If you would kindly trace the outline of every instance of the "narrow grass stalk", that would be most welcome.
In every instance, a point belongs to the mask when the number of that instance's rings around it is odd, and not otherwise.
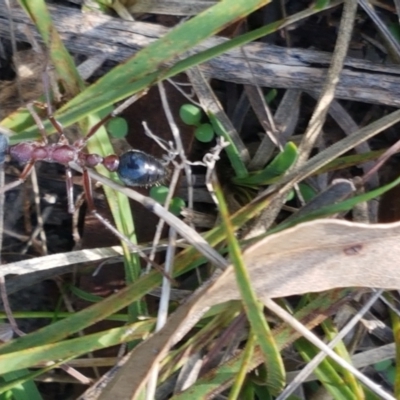
[[[237,283],[249,322],[265,357],[265,362],[268,372],[268,378],[267,383],[272,393],[277,393],[282,390],[285,380],[285,375],[283,363],[278,349],[267,322],[263,313],[263,305],[257,298],[256,294],[251,285],[250,277],[243,260],[240,247],[234,233],[226,203],[221,188],[217,182],[217,179],[214,172],[213,186],[218,202],[218,206],[227,238],[230,257],[234,267]]]
[[[235,400],[239,398],[240,392],[242,387],[248,371],[249,363],[253,355],[256,338],[254,334],[250,332],[243,354],[243,358],[241,366],[239,371],[235,378],[234,382],[229,395],[228,400]]]

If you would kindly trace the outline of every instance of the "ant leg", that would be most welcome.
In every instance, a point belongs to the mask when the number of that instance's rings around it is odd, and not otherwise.
[[[66,141],[63,128],[61,124],[54,118],[51,104],[50,93],[50,86],[48,76],[45,71],[42,75],[42,79],[46,101],[45,105],[37,101],[33,101],[33,105],[34,104],[42,109],[46,109],[46,115],[50,122],[53,126],[60,137],[59,142]],[[30,104],[27,106],[34,119],[39,128],[44,143],[48,143],[47,133],[42,122],[37,114],[33,109]]]
[[[68,211],[72,215],[75,211],[74,196],[73,189],[72,172],[71,168],[67,166],[65,170],[66,176],[66,189],[67,193]]]
[[[131,242],[127,237],[122,234],[106,219],[98,213],[94,205],[91,182],[89,174],[87,169],[83,169],[83,184],[87,203],[89,212],[92,214],[122,242],[126,243],[130,251],[134,253],[138,253],[146,262],[151,264],[155,269],[172,282],[176,283],[171,276],[165,272],[163,268],[158,264],[149,258],[140,248],[140,247]]]
[[[28,105],[27,103],[27,108],[30,113],[32,116],[37,126],[42,137],[42,141],[44,144],[48,144],[47,133],[43,124],[39,116],[36,112],[32,106],[33,105],[29,103]]]
[[[86,199],[89,212],[92,214],[105,226],[120,240],[127,244],[131,252],[137,252],[138,247],[133,244],[130,240],[123,235],[106,219],[99,214],[95,208],[93,198],[91,181],[87,169],[83,169],[83,183],[85,194]]]
[[[133,244],[128,238],[123,235],[106,219],[98,213],[94,205],[92,190],[91,179],[87,170],[88,169],[83,169],[82,173],[83,175],[83,185],[86,199],[89,212],[93,215],[122,242],[126,243],[126,244],[131,252],[138,252],[142,256],[146,257],[139,248],[139,247]]]
[[[120,114],[127,108],[142,97],[147,94],[147,90],[144,90],[132,96],[125,101],[120,105],[114,109],[111,113],[107,115],[98,122],[90,129],[88,133],[85,137],[83,141],[83,147],[87,142],[97,131],[97,130],[112,118]]]
[[[25,166],[23,170],[18,179],[13,182],[11,182],[1,187],[0,188],[0,193],[3,193],[8,191],[18,186],[23,183],[30,174],[31,173],[35,163],[36,162],[32,161],[25,165]]]
[[[42,78],[45,96],[46,98],[46,110],[47,116],[49,120],[56,130],[59,133],[60,137],[59,141],[63,141],[66,140],[65,137],[63,128],[61,124],[54,118],[51,104],[50,93],[50,86],[48,74],[45,72],[42,73]]]

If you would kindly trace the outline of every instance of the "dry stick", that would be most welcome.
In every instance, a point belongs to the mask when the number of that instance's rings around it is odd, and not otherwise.
[[[124,366],[130,357],[130,352],[122,358],[108,371],[97,381],[95,382],[93,386],[89,387],[81,396],[76,399],[78,400],[95,400],[99,398],[104,389],[110,382],[115,376],[118,371]]]
[[[199,67],[195,66],[188,70],[187,74],[190,81],[203,109],[207,114],[212,113],[215,117],[222,125],[230,139],[234,143],[243,162],[246,163],[250,160],[249,152],[232,123],[224,111],[218,99],[215,95],[206,78],[202,71]]]
[[[155,24],[137,23],[128,23],[108,16],[93,14],[82,14],[80,10],[57,5],[57,7],[48,6],[57,27],[61,28],[61,35],[69,50],[79,54],[92,55],[98,54],[100,47],[113,61],[124,62],[137,49],[164,35],[168,30]],[[304,90],[319,89],[325,76],[323,72],[329,63],[327,53],[306,49],[287,49],[258,42],[246,45],[246,51],[257,71],[257,78],[259,86],[300,89]],[[397,67],[383,65],[349,57],[346,61],[346,67],[337,91],[338,97],[365,102],[399,106],[399,71]],[[250,78],[244,61],[236,49],[200,66],[204,73],[211,77],[239,83],[250,83]],[[281,28],[318,13],[312,8],[291,16],[282,21]],[[0,35],[9,36],[9,30],[4,21],[5,7],[1,7],[4,0],[0,0]],[[22,10],[13,10],[15,21],[32,26],[32,23]],[[215,37],[205,41],[199,48],[209,47],[228,40],[219,37]],[[27,41],[22,32],[16,32],[17,39]],[[340,1],[329,2],[328,8],[337,7]],[[316,64],[323,66],[317,69]],[[280,64],[285,66],[280,69]],[[383,79],[385,84],[380,84]],[[115,35],[117,29],[119,34]],[[38,34],[34,33],[38,39]],[[76,35],[77,30],[80,34]]]
[[[400,149],[400,140],[399,140],[385,151],[377,160],[375,164],[362,178],[363,183],[365,184],[379,169],[391,156],[398,153]]]
[[[147,262],[151,264],[158,272],[172,281],[174,281],[172,277],[167,275],[162,267],[158,264],[152,260],[142,251],[140,246],[132,242],[124,235],[120,233],[116,227],[100,214],[95,210],[90,213],[95,217],[110,231],[120,240],[126,244],[130,252],[136,253]],[[81,171],[78,167],[71,162],[71,166],[76,169]],[[89,175],[95,175],[93,173],[91,174],[89,171]],[[108,182],[107,184],[110,186]]]
[[[389,51],[390,56],[398,63],[400,62],[400,46],[397,40],[390,31],[387,26],[386,22],[383,21],[376,12],[373,6],[368,1],[364,0],[358,0],[358,3],[374,23],[377,29],[381,35]]]
[[[165,114],[171,130],[178,153],[181,157],[182,162],[186,161],[186,156],[185,156],[179,130],[174,120],[169,106],[168,101],[163,84],[159,82],[158,87],[163,108]],[[164,204],[165,209],[168,210],[171,201],[177,185],[179,177],[179,170],[176,166],[169,186],[169,190],[166,198]],[[149,260],[154,260],[155,254],[157,250],[157,247],[161,238],[163,228],[165,223],[161,218],[157,225],[156,231],[154,235],[153,241],[152,250],[149,256]],[[146,267],[146,272],[150,271],[151,264],[149,262]],[[147,123],[142,123],[147,132]],[[154,135],[149,132],[148,136],[152,136]]]
[[[79,219],[81,208],[85,201],[85,194],[83,191],[82,193],[78,195],[76,202],[75,200],[74,212],[72,216],[72,234],[74,242],[74,250],[81,249],[82,247],[82,240],[81,236],[79,232],[78,223],[79,225]]]
[[[350,115],[348,111],[341,105],[339,101],[333,100],[330,106],[329,111],[330,116],[332,117],[341,129],[342,129],[346,136],[348,136],[360,129],[358,125]],[[369,145],[366,141],[354,147],[357,153],[366,153],[372,150]],[[374,165],[374,161],[369,161],[362,164],[361,167],[365,173]],[[373,188],[379,187],[379,178],[377,173],[370,182]],[[317,99],[318,95],[314,92],[308,92],[309,95]]]
[[[31,237],[27,235],[19,234],[15,232],[8,229],[4,229],[3,231],[6,235],[17,239],[22,242],[27,242]],[[1,212],[2,212],[1,208],[0,211]],[[0,253],[1,255],[1,250]],[[1,186],[1,182],[0,184]],[[1,220],[0,222],[1,224]]]
[[[260,88],[256,83],[255,76],[252,66],[246,54],[244,46],[239,49],[243,55],[251,75],[251,79],[252,83],[249,85],[244,85],[244,89],[249,100],[250,104],[265,132],[266,136],[263,141],[269,142],[267,147],[272,147],[271,143],[275,145],[280,151],[283,151],[283,144],[280,137],[279,132],[276,126],[275,120]],[[250,170],[255,170],[254,166],[260,163],[260,155],[263,159],[263,163],[262,167],[264,167],[269,160],[265,153],[261,156],[260,151],[264,147],[261,143],[255,155],[249,163],[248,168]],[[272,152],[268,155],[272,157]]]
[[[124,21],[117,20],[113,18],[91,14],[82,16],[79,11],[57,5],[49,8],[57,24],[63,28],[61,34],[66,40],[67,47],[78,53],[88,55],[98,54],[100,46],[112,58],[117,61],[123,61],[132,54],[132,50],[147,44],[167,31],[165,28],[148,26],[152,24],[138,23],[128,24]],[[327,64],[327,54],[310,50],[286,49],[262,44],[258,42],[246,46],[247,54],[251,57],[251,61],[257,65],[257,71],[261,73],[257,78],[260,86],[271,86],[279,78],[278,86],[285,88],[299,88],[304,90],[319,87],[322,80],[322,68],[315,68],[315,63]],[[399,84],[398,69],[360,60],[348,58],[348,67],[344,74],[344,80],[340,86],[340,93],[344,98],[383,104],[399,105]],[[221,79],[244,83],[249,83],[248,70],[244,68],[245,64],[237,51],[231,51],[214,61],[207,63],[202,67],[207,75]],[[291,24],[317,12],[313,9],[308,9],[284,19],[280,27]],[[19,24],[25,22],[32,26],[32,22],[24,15],[23,11],[15,10],[15,15]],[[204,42],[204,46],[210,46],[227,40],[220,38],[212,38]],[[0,32],[5,35],[9,35],[2,24],[4,12],[0,5]],[[77,37],[74,33],[83,26],[88,28]],[[384,86],[379,87],[380,79],[389,79]],[[329,2],[330,8],[338,5],[338,1]],[[354,79],[355,73],[352,66],[357,68],[357,79]],[[117,29],[123,36],[112,34]],[[23,35],[16,32],[17,37],[22,39]],[[282,63],[284,68],[276,67]],[[103,42],[99,44],[100,36]]]
[[[156,328],[155,331],[161,330],[166,323],[168,316],[168,312],[171,287],[171,282],[164,277],[162,284],[162,294],[158,311]],[[172,276],[173,272],[173,261],[175,256],[177,233],[175,229],[171,227],[169,231],[169,245],[167,251],[165,265],[165,269],[168,274]],[[160,368],[160,364],[155,364],[149,377],[146,394],[146,400],[152,400],[155,398],[158,376]]]
[[[201,105],[194,99],[195,95],[192,89],[189,95],[186,91],[181,88],[181,86],[192,86],[190,85],[192,84],[188,83],[175,82],[172,78],[169,78],[165,80],[170,83],[177,91],[191,103],[195,105],[201,109]]]
[[[244,89],[249,99],[252,108],[256,115],[258,120],[262,126],[265,132],[269,137],[272,143],[282,152],[283,148],[279,135],[279,132],[276,126],[275,121],[269,106],[265,100],[264,95],[260,87],[254,82],[253,84],[244,85]],[[247,61],[249,70],[251,71],[252,76],[254,76],[253,70],[251,64],[248,60],[245,53],[244,48],[241,48],[242,53]]]
[[[34,167],[31,174],[32,189],[34,196],[34,201],[37,219],[37,226],[35,229],[34,234],[35,236],[32,235],[32,238],[36,237],[39,233],[40,237],[40,243],[42,251],[42,255],[48,255],[47,241],[46,234],[44,228],[44,222],[45,218],[41,211],[40,204],[39,188],[36,170]],[[51,208],[47,208],[46,218],[51,211]]]
[[[20,330],[12,313],[11,307],[10,306],[6,289],[5,278],[4,276],[0,276],[0,286],[1,298],[2,300],[5,313],[14,333],[19,336],[23,336],[26,334]]]
[[[36,242],[36,239],[38,235],[42,233],[40,242],[42,249],[43,254],[41,255],[46,255],[48,254],[47,250],[46,239],[45,233],[43,227],[44,224],[47,220],[53,209],[53,208],[54,207],[50,206],[45,208],[43,212],[40,211],[40,209],[36,211],[40,213],[38,215],[37,213],[38,219],[40,215],[41,223],[41,224],[38,223],[37,225],[30,236],[30,237],[23,249],[21,250],[21,254],[26,254],[33,242]],[[43,238],[44,235],[44,240]]]
[[[259,87],[254,85],[245,85],[244,89],[252,108],[263,128],[265,134],[254,155],[247,166],[249,171],[255,171],[264,168],[272,156],[273,152],[276,146],[281,151],[283,150],[280,133],[275,124],[274,119],[270,114],[269,107],[265,106],[265,101]],[[242,51],[245,56],[244,49]],[[269,118],[271,122],[268,123]]]
[[[286,143],[289,139],[294,133],[299,119],[300,109],[300,105],[301,91],[294,89],[287,89],[284,94],[275,113],[274,118],[278,128],[280,130],[281,140]]]
[[[190,169],[186,162],[186,158],[179,130],[175,122],[169,106],[168,101],[163,83],[161,81],[158,85],[160,95],[164,111],[170,126],[178,153],[181,157],[183,164]],[[162,290],[162,294],[159,307],[157,319],[156,331],[159,331],[165,324],[167,320],[171,286],[171,282],[164,278],[163,277]],[[173,272],[173,259],[175,255],[177,232],[173,227],[170,227],[169,234],[169,245],[167,249],[167,255],[165,263],[165,269],[166,273],[172,276]],[[154,365],[149,378],[146,394],[146,400],[152,400],[155,396],[159,370],[159,364]],[[178,168],[175,168],[168,195],[164,205],[167,210],[178,182],[180,172]],[[164,220],[160,219],[159,228],[159,234],[161,230],[164,224]],[[157,246],[158,242],[153,244]]]
[[[302,141],[299,147],[299,158],[295,165],[297,167],[305,163],[314,147],[326,118],[330,104],[334,100],[336,86],[339,82],[340,74],[345,60],[351,36],[357,9],[357,2],[350,0],[346,0],[344,5],[343,12],[339,29],[338,38],[336,42],[331,65],[328,71],[324,86],[320,97],[305,133]]]

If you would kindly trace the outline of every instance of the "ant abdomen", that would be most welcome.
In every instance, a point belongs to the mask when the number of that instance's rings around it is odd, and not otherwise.
[[[167,175],[167,170],[160,160],[144,152],[137,150],[130,150],[120,156],[117,172],[122,182],[128,186],[151,186],[162,182]]]

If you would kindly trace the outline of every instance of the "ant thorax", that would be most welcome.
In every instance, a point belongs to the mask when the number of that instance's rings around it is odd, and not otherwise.
[[[69,145],[56,143],[52,144],[43,144],[39,142],[31,142],[22,142],[9,148],[9,154],[14,160],[22,164],[25,164],[32,161],[42,161],[50,163],[57,163],[67,165],[72,161],[77,161],[78,154],[76,150],[73,146]]]

